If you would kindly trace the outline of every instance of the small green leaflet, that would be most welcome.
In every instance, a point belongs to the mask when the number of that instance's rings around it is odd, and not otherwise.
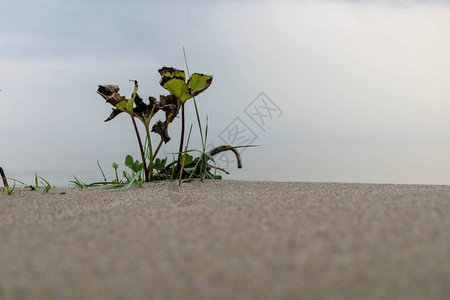
[[[180,77],[164,77],[161,81],[161,83],[162,87],[169,91],[170,93],[179,99],[183,103],[190,98],[192,98],[192,96],[190,96],[190,91],[184,80]]]
[[[176,76],[174,75],[181,72],[184,74],[184,71],[180,71],[172,68],[167,68],[165,67],[160,70],[160,74],[162,74],[162,78],[160,82],[161,86],[167,90],[176,97],[183,103],[187,100],[196,96],[204,91],[211,85],[213,77],[208,75],[197,73],[192,74],[187,83],[185,81],[184,76]],[[177,70],[175,71],[165,71],[168,70]]]
[[[188,86],[191,90],[191,96],[194,97],[196,96],[205,90],[209,87],[212,81],[212,76],[196,73],[194,73],[190,78],[187,83]]]

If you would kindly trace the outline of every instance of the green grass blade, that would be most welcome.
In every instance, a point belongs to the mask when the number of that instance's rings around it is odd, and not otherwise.
[[[39,176],[38,178],[42,180],[41,182],[42,185],[44,185],[42,182],[43,180],[47,186],[51,186],[51,185],[48,181],[43,178]]]
[[[25,183],[13,178],[7,178],[8,180],[12,180],[14,183],[15,185],[15,182],[19,182],[21,184],[25,186],[26,184]]]
[[[37,172],[35,174],[35,187],[37,188],[41,188],[39,186]]]
[[[131,185],[135,183],[137,178],[139,175],[139,173],[135,173],[134,175],[126,187],[127,190]]]
[[[204,142],[202,127],[200,117],[198,110],[198,108],[196,103],[196,99],[197,98],[193,97],[194,104],[196,115],[200,133],[202,144],[203,149],[205,149],[205,140]],[[184,46],[183,47],[183,52],[186,68],[188,75],[189,78],[190,76],[190,75],[187,58]]]
[[[208,116],[206,116],[206,120],[205,131],[205,141],[203,145],[204,146],[205,146],[207,142],[208,132],[208,125],[209,123]],[[205,151],[205,148],[203,148],[203,151]]]
[[[86,184],[82,182],[74,175],[73,176],[75,179],[75,181],[70,181],[70,182],[75,184],[78,187],[82,189],[84,189],[86,186]]]
[[[107,181],[106,177],[102,168],[99,162],[99,160],[97,160],[97,164],[101,172],[105,182]]]

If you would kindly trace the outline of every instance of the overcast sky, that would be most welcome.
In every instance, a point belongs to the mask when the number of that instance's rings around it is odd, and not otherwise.
[[[113,175],[112,161],[121,164],[128,153],[138,158],[138,149],[129,118],[122,114],[110,122],[103,122],[111,111],[111,106],[95,93],[98,84],[119,84],[122,93],[128,96],[132,90],[131,78],[139,81],[139,93],[144,98],[167,93],[159,85],[158,69],[164,65],[185,69],[182,47],[186,48],[190,71],[214,75],[213,84],[196,99],[204,122],[209,118],[209,144],[218,145],[228,142],[236,144],[249,142],[262,146],[246,149],[243,154],[244,169],[240,170],[222,160],[220,164],[231,172],[229,179],[259,180],[450,184],[450,4],[445,1],[138,1],[19,1],[12,1],[0,11],[0,130],[0,164],[10,176],[31,183],[35,172],[58,185],[67,185],[73,174],[87,182],[102,179],[96,164],[98,159],[111,180]],[[162,149],[161,156],[176,151],[180,123],[177,119],[170,131],[173,140]],[[201,147],[191,101],[186,105],[188,124],[194,123],[192,147]],[[243,137],[232,136],[236,131],[245,133]]]

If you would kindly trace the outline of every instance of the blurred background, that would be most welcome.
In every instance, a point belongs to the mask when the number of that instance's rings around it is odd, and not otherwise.
[[[139,94],[145,99],[167,93],[160,87],[158,69],[164,65],[185,69],[182,46],[186,49],[190,71],[214,75],[212,86],[196,99],[204,127],[208,116],[208,147],[229,143],[237,145],[256,144],[261,147],[247,148],[242,153],[243,169],[238,169],[231,153],[217,158],[218,164],[231,172],[225,179],[253,180],[430,184],[450,184],[450,4],[445,1],[198,1],[18,1],[8,2],[8,8],[0,10],[0,163],[9,177],[32,184],[35,172],[57,186],[67,186],[73,175],[86,182],[102,180],[102,176],[97,166],[98,159],[109,180],[114,178],[113,161],[123,167],[126,154],[139,158],[137,142],[129,118],[124,114],[109,122],[104,122],[112,109],[96,92],[97,84],[118,84],[123,95],[130,96],[133,86],[129,79],[139,80]],[[193,103],[190,99],[186,104],[187,126],[194,124],[190,145],[194,148],[201,147]],[[170,130],[172,140],[159,151],[161,157],[177,151],[181,119],[176,119]]]

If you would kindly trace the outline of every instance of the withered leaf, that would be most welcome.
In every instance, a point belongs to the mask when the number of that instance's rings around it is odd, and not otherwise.
[[[123,101],[126,101],[125,97],[120,95],[118,92],[119,92],[119,87],[116,85],[99,85],[98,88],[97,93],[101,96],[109,103],[114,106]]]
[[[137,94],[136,93],[135,102],[134,100],[135,107],[133,110],[134,114],[144,123],[149,122],[149,121],[158,110],[160,109],[159,104],[154,97],[149,97],[149,104],[144,103],[143,99]]]
[[[166,122],[159,120],[159,121],[155,123],[152,129],[152,132],[159,134],[164,142],[165,143],[169,142],[171,138],[170,137],[168,133]]]
[[[161,110],[165,111],[166,115],[166,122],[171,123],[178,114],[181,106],[181,103],[179,99],[173,95],[169,94],[171,95],[164,96],[166,95],[160,95],[160,102],[159,102]]]
[[[182,70],[177,69],[172,67],[167,67],[165,66],[158,70],[158,71],[162,77],[171,77],[169,78],[176,77],[182,77],[183,80],[187,79],[186,78],[185,72]]]
[[[119,92],[119,87],[116,85],[99,85],[98,88],[97,93],[105,99],[107,103],[109,103],[115,107],[120,103],[124,101],[126,101],[125,97],[120,95],[118,92]],[[116,117],[116,116],[122,112],[122,110],[115,108],[117,109],[113,109],[113,111],[110,115],[105,121],[106,122],[111,120]]]
[[[112,113],[110,115],[104,122],[105,122],[109,121],[113,119],[119,114],[123,112],[124,111],[122,111],[119,109],[113,109]]]

